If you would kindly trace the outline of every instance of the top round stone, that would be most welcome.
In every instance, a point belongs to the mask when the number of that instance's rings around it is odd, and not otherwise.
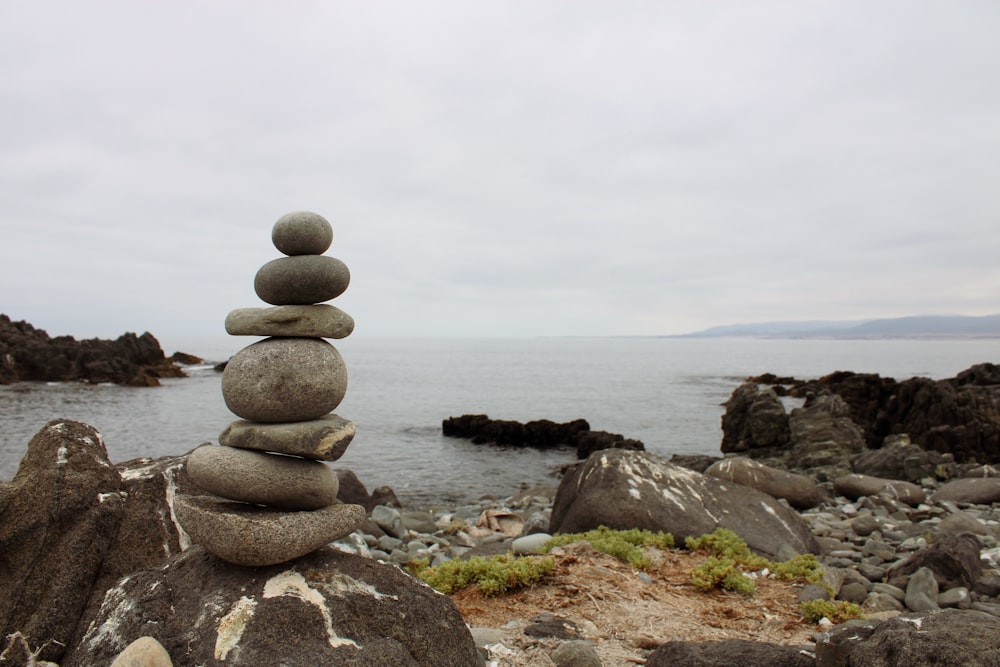
[[[332,245],[333,233],[330,223],[323,217],[316,213],[305,211],[299,211],[286,214],[275,223],[272,232],[272,242],[278,250],[287,256],[308,255],[321,255]]]

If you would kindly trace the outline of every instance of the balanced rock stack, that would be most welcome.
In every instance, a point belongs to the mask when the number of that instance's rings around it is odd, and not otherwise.
[[[300,557],[355,530],[366,517],[363,507],[337,502],[338,477],[324,462],[340,459],[356,432],[353,423],[330,412],[343,400],[347,385],[347,370],[339,351],[323,338],[343,339],[353,331],[353,318],[334,306],[321,304],[342,294],[349,284],[350,272],[340,260],[323,255],[334,240],[331,225],[316,213],[295,212],[282,217],[273,226],[272,241],[285,256],[267,263],[256,274],[254,285],[258,297],[275,307],[235,309],[226,317],[228,334],[268,337],[240,350],[227,364],[222,379],[222,391],[227,407],[239,417],[219,436],[220,446],[206,443],[188,456],[187,471],[193,483],[209,494],[179,497],[174,501],[177,519],[193,541],[227,562],[250,566],[272,565]]]

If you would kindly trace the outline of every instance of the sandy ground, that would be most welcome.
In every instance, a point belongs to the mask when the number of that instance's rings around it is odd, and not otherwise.
[[[548,612],[578,625],[581,638],[592,641],[604,665],[644,664],[646,656],[658,645],[673,640],[697,641],[737,638],[791,645],[811,645],[810,637],[818,628],[802,619],[797,601],[798,585],[759,577],[753,598],[723,591],[700,593],[690,583],[690,571],[706,557],[680,550],[652,551],[654,566],[645,571],[652,583],[642,580],[637,570],[582,543],[566,547],[555,557],[557,568],[554,574],[532,587],[508,595],[485,598],[475,589],[464,589],[451,596],[470,626],[502,629],[504,642],[491,653],[493,664],[500,666],[554,666],[549,656],[561,640],[533,638],[523,633],[533,617]]]

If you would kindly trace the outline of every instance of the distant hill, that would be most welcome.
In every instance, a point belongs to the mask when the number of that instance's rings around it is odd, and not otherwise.
[[[838,321],[795,321],[724,325],[675,337],[709,338],[718,337],[799,338],[829,338],[846,339],[893,338],[1000,338],[1000,314],[985,316],[949,316],[945,315],[921,316],[868,320]]]

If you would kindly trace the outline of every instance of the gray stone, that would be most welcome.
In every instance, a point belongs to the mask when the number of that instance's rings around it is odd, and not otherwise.
[[[130,644],[115,658],[110,667],[174,667],[171,659],[165,648],[153,637],[145,636],[137,639]]]
[[[981,504],[986,505],[1000,502],[1000,478],[970,478],[953,480],[939,487],[932,497],[934,502],[949,501],[958,503]]]
[[[800,509],[808,509],[820,504],[822,497],[815,482],[806,476],[788,472],[760,464],[746,457],[727,457],[711,465],[703,474],[751,487],[775,497],[787,500],[791,506]]]
[[[969,608],[972,602],[971,596],[969,590],[964,587],[958,587],[939,593],[937,603],[942,608]]]
[[[546,533],[535,533],[530,535],[520,537],[515,539],[511,544],[513,552],[520,555],[527,554],[539,553],[542,547],[552,536]]]
[[[257,566],[272,565],[298,558],[350,533],[365,519],[365,509],[359,506],[339,504],[312,511],[284,512],[241,503],[222,501],[206,496],[181,496],[174,499],[176,517],[192,540],[220,558],[236,565]]]
[[[857,567],[860,574],[870,581],[875,582],[881,581],[885,576],[886,572],[885,568],[863,562]]]
[[[337,476],[328,466],[318,461],[237,448],[206,444],[196,449],[188,455],[186,470],[193,482],[204,491],[232,500],[291,510],[314,510],[336,503],[339,484]]]
[[[858,535],[863,536],[867,536],[880,528],[880,521],[874,516],[869,514],[867,515],[861,515],[855,518],[851,522],[851,529]]]
[[[476,647],[460,613],[452,601],[396,567],[324,547],[291,563],[265,567],[242,567],[224,563],[196,545],[163,567],[147,569],[124,579],[104,597],[93,602],[62,667],[88,667],[107,664],[131,642],[145,635],[154,634],[179,665],[234,666],[310,665],[420,667],[470,667],[477,664]]]
[[[937,599],[939,590],[933,571],[926,567],[922,567],[910,575],[906,590],[905,604],[909,610],[918,612],[938,609]]]
[[[822,586],[815,584],[808,584],[799,591],[798,596],[798,603],[817,600],[830,600],[830,593]]]
[[[393,537],[402,538],[406,533],[401,514],[397,509],[382,505],[378,505],[372,509],[370,517],[380,528]]]
[[[350,335],[353,331],[355,324],[352,317],[337,307],[326,304],[315,304],[311,305],[284,305],[267,308],[242,308],[231,311],[225,319],[226,332],[232,335],[306,337],[341,339]]]
[[[863,496],[874,496],[880,494],[886,494],[914,507],[923,502],[925,498],[925,493],[921,487],[913,483],[879,478],[866,475],[852,474],[834,479],[834,488],[837,493],[854,501]]]
[[[272,260],[261,267],[255,276],[254,283],[255,293],[265,302],[274,305],[305,305],[321,303],[336,298],[346,290],[350,282],[350,273],[346,265],[338,259],[323,255],[300,255]]]
[[[276,221],[272,229],[272,241],[277,250],[288,256],[303,255],[319,255],[325,252],[330,246],[333,240],[332,226],[322,215],[308,211],[296,211],[284,215]]]
[[[697,642],[671,641],[663,644],[649,655],[646,662],[646,667],[731,667],[737,665],[779,667],[814,667],[816,662],[811,650],[805,647],[787,646],[741,639],[724,639],[726,640]]]
[[[797,513],[768,495],[748,487],[726,482],[679,467],[652,453],[609,448],[595,453],[584,462],[576,466],[563,477],[554,504],[549,532],[584,532],[602,525],[615,529],[637,528],[670,532],[677,541],[710,533],[719,528],[727,528],[743,538],[751,549],[771,559],[785,560],[799,553],[818,553],[819,546],[806,523]]]
[[[434,533],[437,529],[433,516],[430,513],[421,511],[405,511],[400,514],[404,528],[418,533]]]
[[[904,604],[891,595],[873,590],[862,603],[861,608],[865,615],[869,615],[882,612],[893,611],[902,611],[905,609]]]
[[[772,388],[762,388],[754,383],[745,383],[737,388],[725,404],[726,411],[722,418],[723,441],[720,448],[724,453],[745,451],[757,448],[776,447],[787,444],[789,440],[789,420],[781,401]]]
[[[942,536],[948,533],[971,533],[979,535],[987,535],[991,534],[990,530],[984,523],[968,512],[963,511],[959,511],[942,519],[935,529],[935,533]]]
[[[268,338],[240,350],[228,363],[223,373],[222,391],[227,407],[238,416],[251,421],[266,422],[288,422],[314,420],[330,412],[342,401],[347,389],[347,370],[340,353],[330,344],[320,339],[302,338]]]
[[[925,566],[935,573],[940,588],[945,590],[960,586],[972,588],[982,572],[982,565],[980,561],[980,546],[976,537],[970,534],[965,533],[956,535],[950,535],[949,539],[936,542],[929,547],[913,554],[891,566],[887,574],[891,582],[894,578],[907,576]]]
[[[864,602],[868,595],[868,591],[865,585],[857,582],[849,582],[842,586],[838,594],[838,598],[845,601],[860,604]]]
[[[549,656],[553,664],[557,667],[602,667],[602,663],[592,643],[584,640],[574,640],[561,643]]]
[[[281,422],[263,424],[242,420],[233,421],[219,436],[220,444],[231,447],[276,452],[308,458],[329,461],[338,460],[346,451],[357,431],[354,423],[335,414],[328,414],[318,419],[285,423]]]

